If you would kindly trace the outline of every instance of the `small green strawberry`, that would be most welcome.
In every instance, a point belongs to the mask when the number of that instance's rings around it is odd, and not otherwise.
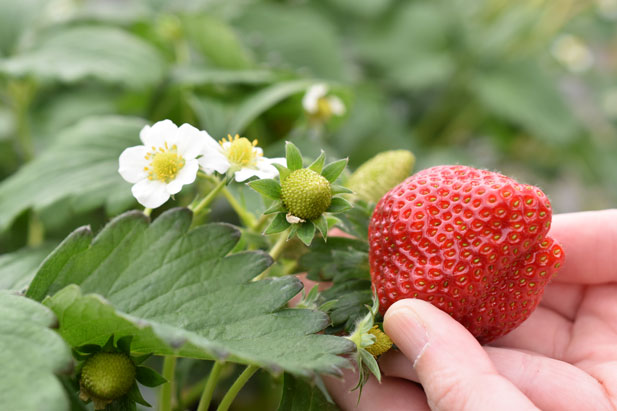
[[[413,168],[415,161],[414,154],[407,150],[393,150],[380,153],[363,163],[350,177],[347,183],[347,187],[351,189],[358,197],[366,201],[376,203],[391,189],[407,178],[410,174]]]
[[[281,198],[284,204],[292,215],[304,220],[312,220],[317,218],[329,208],[332,199],[331,184],[326,178],[314,171],[309,169],[304,168],[293,171],[281,184]]]
[[[147,406],[151,406],[143,398],[139,390],[137,382],[150,387],[155,387],[167,381],[155,371],[140,364],[150,356],[150,354],[131,356],[131,348],[132,335],[119,338],[115,343],[113,334],[103,346],[91,344],[73,348],[73,354],[76,359],[82,361],[78,372],[80,392],[78,397],[85,402],[93,401],[95,411],[104,409],[109,405],[122,407],[131,404],[138,403]]]
[[[287,239],[297,236],[306,246],[310,245],[317,231],[326,239],[329,228],[340,220],[326,215],[340,213],[348,210],[352,207],[349,202],[337,195],[353,192],[348,189],[334,183],[346,167],[347,159],[342,159],[325,165],[325,154],[322,150],[321,155],[307,167],[303,168],[303,158],[299,149],[293,144],[288,142],[286,146],[286,167],[278,164],[273,164],[279,171],[280,182],[274,179],[263,179],[251,181],[248,185],[263,196],[276,201],[263,214],[275,214],[264,234],[274,234],[288,231]]]
[[[87,359],[84,364],[81,373],[80,384],[83,390],[88,394],[90,398],[97,399],[104,401],[112,401],[126,394],[134,383],[136,374],[136,367],[130,357],[123,353],[99,352]]]

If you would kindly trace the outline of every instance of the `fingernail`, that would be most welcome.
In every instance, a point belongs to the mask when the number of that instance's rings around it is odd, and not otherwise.
[[[387,311],[384,321],[384,329],[399,349],[404,353],[406,357],[413,360],[413,367],[415,368],[418,362],[430,345],[430,338],[426,327],[416,312],[406,304],[402,304],[398,307],[396,303]]]

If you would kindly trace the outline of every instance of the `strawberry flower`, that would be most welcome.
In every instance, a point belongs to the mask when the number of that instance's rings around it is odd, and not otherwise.
[[[345,114],[346,110],[342,100],[336,96],[332,95],[328,95],[328,88],[326,84],[320,83],[314,85],[309,88],[303,97],[302,104],[305,111],[313,118],[318,120],[325,121],[334,115],[337,116],[341,116]]]
[[[148,208],[156,208],[162,205],[173,195],[179,192],[183,186],[194,182],[199,166],[197,156],[202,152],[205,139],[209,136],[204,131],[200,131],[188,124],[177,127],[171,120],[162,120],[151,126],[146,125],[140,132],[140,138],[143,144],[125,149],[119,157],[119,167],[118,171],[124,180],[133,184],[131,191],[139,203]]]
[[[251,141],[245,137],[241,137],[237,134],[233,137],[229,134],[227,139],[223,139],[218,143],[210,137],[206,139],[202,153],[202,156],[198,160],[202,170],[207,174],[211,174],[215,172],[222,174],[228,173],[233,175],[236,181],[241,182],[245,181],[254,176],[261,178],[271,178],[277,175],[277,170],[273,164],[284,164],[285,158],[274,158],[270,159],[263,156],[263,150],[257,146],[258,140]]]

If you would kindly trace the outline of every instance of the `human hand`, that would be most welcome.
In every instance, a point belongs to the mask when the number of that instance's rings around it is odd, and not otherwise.
[[[351,372],[346,372],[344,382],[330,377],[325,381],[332,396],[343,410],[526,410],[530,409],[555,410],[617,410],[617,210],[554,215],[551,234],[561,242],[566,254],[566,262],[547,288],[541,303],[527,321],[509,334],[484,347],[461,325],[445,313],[425,301],[409,299],[397,302],[385,314],[384,329],[400,350],[387,353],[379,360],[384,377],[380,385],[373,377],[364,388],[361,400],[357,404],[357,392],[349,393],[358,378]]]

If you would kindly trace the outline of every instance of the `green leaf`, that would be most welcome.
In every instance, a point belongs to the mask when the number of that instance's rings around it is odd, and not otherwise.
[[[75,254],[78,254],[87,249],[92,239],[92,231],[87,227],[82,227],[71,233],[44,261],[41,265],[25,296],[41,302],[46,296],[53,282],[57,280],[56,275],[61,272],[64,267]]]
[[[313,334],[327,326],[329,320],[321,312],[281,308],[302,288],[300,281],[293,276],[251,281],[271,264],[272,258],[263,252],[241,252],[229,255],[241,235],[237,229],[227,224],[212,224],[189,230],[192,213],[186,209],[173,209],[162,214],[151,224],[141,212],[128,212],[114,219],[94,238],[87,249],[75,254],[56,272],[46,272],[54,279],[45,294],[54,295],[44,301],[60,318],[59,334],[73,347],[86,343],[103,343],[109,335],[134,335],[131,350],[138,353],[170,354],[203,359],[223,358],[227,361],[258,365],[273,370],[286,370],[293,373],[307,375],[317,372],[333,373],[348,362],[338,355],[352,349],[348,342],[338,337]]]
[[[271,179],[258,179],[260,180],[255,180],[248,183],[250,187],[259,193],[269,198],[276,200],[280,200],[281,196],[281,187],[279,183],[275,180]]]
[[[145,88],[161,81],[165,73],[165,62],[154,47],[135,36],[121,29],[102,26],[91,26],[87,27],[70,27],[39,37],[39,41],[31,49],[7,59],[0,61],[0,72],[13,77],[34,77],[40,80],[50,80],[68,83],[73,83],[92,78],[107,83],[119,84],[131,88]]]
[[[317,173],[321,174],[325,160],[325,153],[322,149],[320,155],[308,168],[316,172]]]
[[[333,195],[340,194],[349,194],[353,193],[353,191],[346,187],[339,185],[332,184],[331,187],[332,193]]]
[[[305,245],[310,246],[311,243],[315,235],[315,230],[316,232],[315,225],[310,221],[306,221],[308,222],[300,223],[297,232],[298,237]]]
[[[327,238],[328,230],[328,226],[326,217],[322,214],[318,219],[314,220],[313,221],[313,222],[315,226],[319,231],[322,235],[325,241]]]
[[[267,235],[279,233],[283,231],[288,228],[291,224],[287,222],[285,213],[278,213],[274,218],[263,234]]]
[[[345,52],[337,34],[337,27],[326,18],[323,14],[312,9],[308,4],[291,7],[285,4],[269,2],[261,3],[244,6],[239,11],[240,16],[234,21],[234,25],[248,37],[253,38],[258,34],[259,43],[252,45],[252,50],[258,55],[259,60],[286,70],[301,70],[316,78],[340,80],[346,80]]]
[[[345,158],[331,163],[325,166],[321,173],[321,175],[325,177],[328,181],[332,183],[336,180],[346,167],[348,160],[349,159]]]
[[[314,384],[286,373],[283,380],[283,395],[277,411],[335,411],[339,409],[336,405],[328,401],[319,388]]]
[[[238,106],[233,117],[231,118],[228,129],[230,134],[241,134],[247,126],[263,113],[272,107],[276,104],[292,95],[306,90],[312,83],[307,80],[294,80],[296,81],[280,82],[262,89],[246,99]]]
[[[207,60],[213,66],[230,69],[244,69],[251,68],[254,64],[253,60],[249,52],[240,41],[232,28],[220,19],[202,14],[191,14],[182,17],[182,28],[185,33],[187,38],[195,47]]]
[[[69,401],[61,383],[54,374],[69,373],[72,365],[71,351],[59,335],[48,327],[54,327],[57,323],[56,317],[49,309],[29,299],[11,294],[5,291],[0,291],[0,360],[2,371],[0,378],[0,403],[3,409],[9,410],[30,411],[40,411],[43,403],[46,411],[63,411],[69,408]]]
[[[167,382],[167,380],[154,370],[148,367],[138,366],[136,369],[136,378],[138,382],[145,386],[150,387],[156,387]]]
[[[143,397],[139,389],[138,384],[134,383],[129,390],[126,396],[111,404],[116,406],[117,411],[127,411],[131,409],[136,409],[135,403],[143,405],[147,407],[152,407]]]
[[[117,339],[116,344],[117,348],[128,356],[130,356],[131,352],[131,348],[130,347],[132,340],[132,336],[128,335],[121,338]]]
[[[220,85],[260,85],[274,82],[277,78],[275,74],[271,71],[259,69],[249,70],[236,70],[214,69],[205,67],[191,66],[178,66],[173,69],[171,74],[173,83],[189,86]]]
[[[303,162],[302,155],[299,149],[291,142],[287,141],[285,146],[286,154],[287,167],[290,171],[294,171],[303,168]]]
[[[42,246],[34,248],[26,248],[10,253],[0,255],[0,290],[5,289],[9,290],[20,291],[27,287],[36,272],[38,266],[53,248],[52,244],[43,244]]]
[[[279,172],[279,179],[281,183],[288,177],[291,172],[288,168],[280,164],[277,163],[272,163],[272,165],[276,167]]]
[[[45,7],[45,0],[23,0],[19,1],[5,0],[0,0],[0,56],[10,54],[14,49],[20,38],[24,32],[31,28],[37,17],[41,14]]]
[[[278,201],[273,203],[270,207],[263,212],[263,214],[267,215],[277,213],[287,213],[287,210],[281,201]]]
[[[31,207],[38,211],[63,199],[72,199],[67,205],[73,212],[84,212],[105,204],[110,211],[121,211],[134,203],[129,184],[124,181],[117,172],[119,155],[125,148],[140,144],[139,133],[144,124],[143,120],[127,117],[109,116],[85,119],[62,133],[58,137],[42,154],[24,166],[19,171],[0,183],[0,231],[4,229],[24,210]]]
[[[381,375],[379,367],[376,360],[374,356],[364,349],[359,349],[359,353],[362,360],[362,364],[367,367],[370,372],[374,375],[379,382],[381,381]]]
[[[499,71],[479,73],[473,80],[469,87],[483,105],[486,110],[525,129],[536,137],[552,144],[561,144],[569,142],[576,138],[579,127],[579,123],[565,102],[565,98],[561,95],[553,78],[543,74],[541,70],[533,66],[500,67]]]
[[[348,210],[352,208],[352,204],[350,203],[346,200],[340,197],[333,197],[332,200],[331,204],[327,211],[327,212],[332,213],[340,213]]]

